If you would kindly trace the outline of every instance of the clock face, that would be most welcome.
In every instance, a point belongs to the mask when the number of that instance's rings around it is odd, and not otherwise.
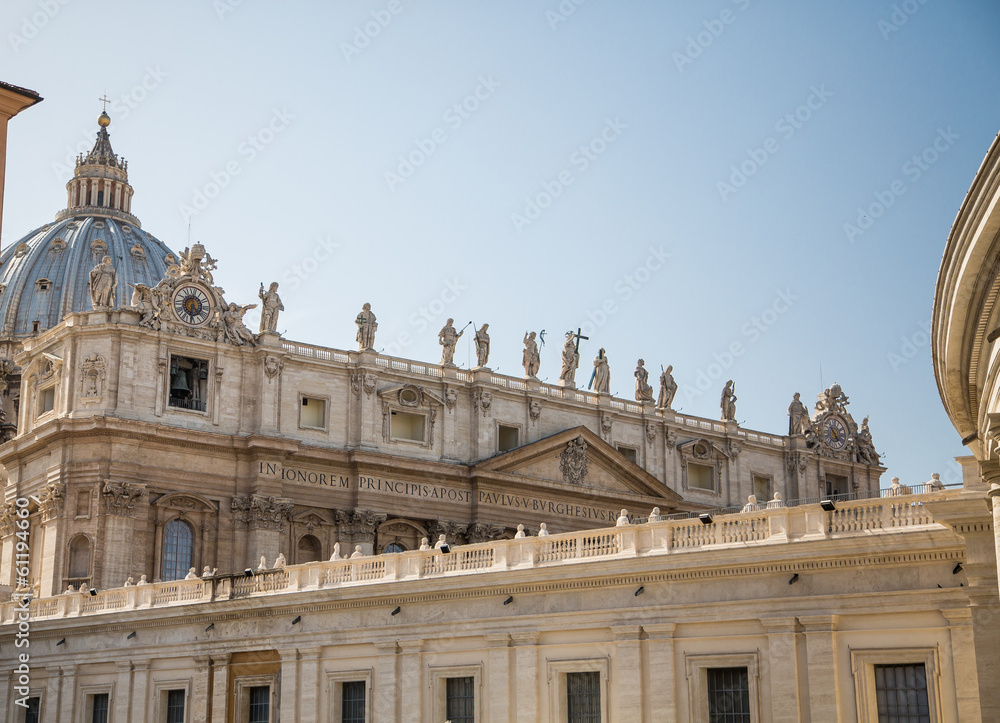
[[[210,300],[204,291],[196,286],[188,285],[180,288],[175,294],[173,300],[173,307],[176,314],[183,322],[196,326],[203,324],[208,320],[211,309]]]
[[[823,423],[822,432],[822,439],[833,449],[839,450],[845,447],[847,440],[847,431],[845,425],[836,416],[828,419]]]

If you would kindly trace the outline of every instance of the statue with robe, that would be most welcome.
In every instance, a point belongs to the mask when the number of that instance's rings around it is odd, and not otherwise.
[[[666,369],[661,373],[659,394],[656,407],[660,409],[672,409],[672,403],[677,390],[678,386],[672,375],[672,365],[668,365]]]
[[[639,359],[634,374],[636,380],[635,385],[635,397],[637,402],[644,403],[653,401],[652,388],[648,383],[648,370],[645,369],[643,359]]]
[[[280,311],[285,309],[277,292],[278,286],[278,282],[272,282],[266,292],[261,282],[259,296],[262,302],[262,308],[260,322],[260,332],[276,332],[278,315]]]
[[[610,393],[610,373],[608,359],[603,348],[601,348],[598,355],[594,360],[594,371],[591,378],[590,387],[594,392],[607,394]]]
[[[525,372],[526,378],[536,378],[540,367],[540,356],[537,342],[535,341],[536,337],[536,332],[526,332],[523,341],[524,345],[523,358],[523,365]]]
[[[103,308],[113,308],[115,304],[115,293],[117,282],[117,274],[115,269],[112,265],[112,260],[110,256],[104,256],[101,261],[90,273],[90,293],[94,309]]]
[[[485,367],[488,362],[490,350],[490,338],[488,333],[489,323],[484,323],[476,332],[474,337],[477,357],[477,366],[481,367]]]
[[[357,316],[355,322],[358,327],[356,339],[359,344],[359,350],[363,351],[374,348],[375,333],[378,326],[376,317],[372,311],[370,303],[365,303],[361,311]]]
[[[559,378],[568,385],[573,385],[575,382],[575,374],[579,364],[579,352],[577,348],[573,332],[567,332],[564,347],[562,351],[562,366]]]

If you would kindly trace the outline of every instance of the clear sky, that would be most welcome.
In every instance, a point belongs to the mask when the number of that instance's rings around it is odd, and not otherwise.
[[[367,300],[380,320],[377,348],[427,362],[441,358],[436,333],[445,321],[491,323],[493,369],[520,376],[523,332],[547,330],[539,377],[557,380],[562,334],[583,326],[583,382],[600,347],[610,356],[612,392],[631,399],[636,358],[644,357],[653,379],[669,363],[680,386],[675,403],[683,412],[718,418],[721,387],[735,379],[739,421],[748,428],[784,434],[793,392],[811,404],[824,387],[840,382],[858,423],[866,414],[888,474],[916,484],[938,470],[946,481],[959,481],[952,458],[965,452],[939,401],[927,340],[935,280],[950,226],[1000,123],[1000,5],[990,1],[872,0],[820,4],[747,0],[672,3],[595,0],[519,2],[269,2],[228,0],[159,4],[73,0],[6,0],[0,9],[2,80],[38,91],[46,101],[11,121],[2,245],[12,244],[63,209],[74,156],[92,145],[103,93],[110,98],[112,146],[128,160],[134,211],[145,228],[177,251],[196,240],[220,261],[216,279],[232,302],[254,303],[259,282],[279,281],[285,308],[278,325],[291,340],[354,349],[354,317]],[[470,330],[460,341],[455,362],[475,362]]]

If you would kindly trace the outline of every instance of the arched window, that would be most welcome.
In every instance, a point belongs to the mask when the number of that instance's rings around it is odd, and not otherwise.
[[[190,525],[176,518],[167,525],[164,536],[163,573],[161,578],[165,581],[182,579],[193,565],[193,531]]]
[[[406,548],[402,545],[394,542],[387,545],[383,548],[383,554],[405,552]]]
[[[76,579],[87,578],[90,574],[90,541],[86,536],[81,534],[76,536],[70,543],[69,566],[69,578]]]
[[[296,561],[298,564],[309,562],[319,561],[322,559],[320,542],[317,538],[311,535],[305,535],[298,541]]]

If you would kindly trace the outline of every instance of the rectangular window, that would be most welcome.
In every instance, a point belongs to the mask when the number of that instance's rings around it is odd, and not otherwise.
[[[600,671],[589,671],[587,672],[570,672],[566,674],[567,706],[567,715],[568,723],[600,723],[601,719],[600,690]]]
[[[424,442],[425,416],[418,414],[399,412],[392,410],[390,413],[390,435],[392,439],[415,441]]]
[[[475,684],[474,677],[451,678],[446,679],[446,718],[453,723],[474,723],[475,717]]]
[[[31,697],[27,700],[28,704],[25,710],[25,715],[24,719],[25,723],[39,723],[40,717],[40,697]]]
[[[299,423],[300,427],[307,427],[324,429],[326,425],[326,401],[321,399],[306,397],[301,398],[300,418]]]
[[[171,355],[170,362],[169,397],[168,405],[172,407],[205,412],[207,402],[209,361],[205,360]]]
[[[826,495],[829,497],[835,497],[839,495],[844,495],[849,492],[848,485],[848,478],[842,475],[826,474]]]
[[[169,690],[167,694],[166,723],[184,723],[185,705],[185,690]]]
[[[880,723],[931,723],[925,667],[922,663],[911,665],[874,665],[877,708]]]
[[[366,723],[365,712],[366,681],[344,681],[341,687],[342,704],[341,723]]]
[[[706,465],[689,462],[687,466],[688,478],[688,487],[694,489],[710,491],[715,491],[714,478],[714,469],[711,465]]]
[[[708,668],[707,673],[707,686],[709,721],[713,723],[751,723],[748,671],[746,667],[734,667],[732,668]]]
[[[101,693],[92,695],[91,716],[90,723],[107,723],[108,719],[109,701],[109,693]]]
[[[753,475],[753,493],[757,500],[757,502],[762,504],[766,502],[770,499],[770,479],[771,478],[759,475]]]
[[[617,450],[631,462],[637,465],[637,451],[635,448],[624,446],[618,446]]]
[[[498,451],[501,452],[512,450],[518,447],[519,439],[519,427],[500,424],[498,428]]]
[[[39,413],[42,414],[52,411],[54,409],[55,397],[55,387],[50,387],[41,391],[41,405]]]
[[[270,686],[253,686],[248,689],[248,713],[249,711],[248,723],[269,723],[270,719],[269,711],[270,695]]]

